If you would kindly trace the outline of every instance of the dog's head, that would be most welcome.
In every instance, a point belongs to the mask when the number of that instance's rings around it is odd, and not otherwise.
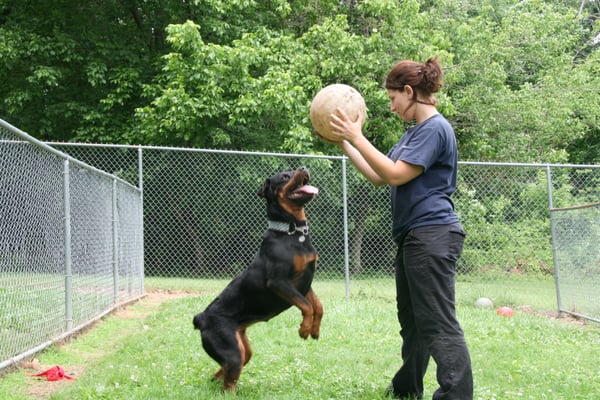
[[[318,192],[318,188],[309,185],[310,173],[306,167],[301,167],[295,170],[289,170],[281,172],[265,180],[264,184],[258,192],[258,196],[266,198],[267,204],[267,213],[270,220],[288,222],[301,221],[305,221],[304,205],[314,197]]]

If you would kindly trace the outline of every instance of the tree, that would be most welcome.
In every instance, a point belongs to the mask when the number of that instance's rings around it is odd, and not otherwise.
[[[455,114],[451,115],[460,143],[461,158],[473,160],[536,162],[569,162],[568,145],[590,135],[596,124],[599,97],[597,87],[598,72],[591,69],[579,57],[588,51],[590,61],[597,57],[598,49],[589,49],[589,38],[594,36],[585,18],[578,16],[574,7],[543,1],[522,2],[510,0],[491,0],[471,5],[467,2],[440,2],[432,11],[432,19],[439,23],[452,39],[453,65],[449,67],[447,95],[451,98]],[[446,20],[440,20],[439,15],[446,15]],[[586,105],[581,101],[583,95],[586,99]]]
[[[67,0],[59,2],[43,2],[32,0],[0,0],[0,111],[0,116],[22,129],[44,140],[65,140],[126,143],[132,139],[128,133],[135,122],[133,118],[136,108],[143,106],[147,100],[141,96],[143,85],[152,81],[162,66],[161,57],[171,50],[166,39],[166,26],[172,23],[182,23],[188,20],[203,20],[203,34],[213,43],[228,43],[262,24],[281,27],[282,15],[278,10],[289,12],[287,1],[273,0],[266,2],[220,0],[134,0],[94,2]]]
[[[596,152],[586,151],[598,144],[598,69],[598,2],[491,0],[476,1],[374,0],[365,1],[311,0],[307,1],[189,0],[131,0],[84,4],[71,0],[61,2],[59,6],[28,0],[0,0],[0,116],[43,139],[155,144],[298,152],[332,152],[336,150],[313,137],[308,116],[309,101],[322,86],[336,82],[352,84],[364,94],[370,111],[365,134],[384,152],[395,142],[405,127],[388,109],[388,100],[380,85],[392,64],[402,58],[423,60],[433,55],[440,56],[446,72],[446,85],[439,97],[439,108],[455,126],[462,159],[505,161],[594,161]]]
[[[18,1],[0,1],[0,50],[2,57],[0,68],[0,99],[0,113],[14,124],[38,137],[49,140],[68,140],[80,135],[102,141],[123,141],[114,131],[122,125],[139,99],[140,83],[154,74],[153,61],[155,53],[166,50],[160,44],[159,33],[153,34],[152,23],[134,2],[111,1],[100,3],[81,2],[69,0],[60,2]]]

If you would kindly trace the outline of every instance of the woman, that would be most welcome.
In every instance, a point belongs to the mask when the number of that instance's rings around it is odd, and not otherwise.
[[[395,262],[398,319],[401,327],[403,364],[393,378],[387,393],[397,398],[423,398],[423,379],[431,356],[436,362],[438,387],[432,399],[448,399],[471,400],[473,395],[472,371],[469,353],[455,310],[455,286],[456,262],[461,255],[465,235],[450,198],[456,187],[457,165],[457,147],[453,129],[447,120],[438,112],[434,95],[441,88],[443,72],[437,58],[431,58],[424,63],[405,60],[395,65],[386,78],[385,85],[390,101],[390,109],[406,122],[415,120],[416,124],[405,132],[399,141],[386,155],[378,151],[362,134],[362,117],[354,123],[340,108],[333,115],[330,123],[333,133],[343,140],[337,143],[359,171],[376,186],[387,184],[391,187],[393,240],[399,245]]]

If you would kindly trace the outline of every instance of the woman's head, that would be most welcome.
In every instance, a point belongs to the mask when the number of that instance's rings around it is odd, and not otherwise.
[[[392,110],[400,115],[403,119],[408,120],[413,119],[414,107],[417,103],[429,106],[436,106],[436,100],[434,94],[438,92],[442,86],[443,71],[437,58],[431,58],[423,63],[416,62],[411,60],[404,60],[397,63],[389,73],[385,81],[385,87],[390,95],[391,106]]]
[[[419,93],[424,97],[430,97],[435,93],[439,91],[442,86],[443,71],[437,58],[429,58],[424,64],[409,60],[404,60],[397,63],[389,73],[384,84],[386,89],[393,89],[403,91],[406,85],[412,87],[414,91]]]

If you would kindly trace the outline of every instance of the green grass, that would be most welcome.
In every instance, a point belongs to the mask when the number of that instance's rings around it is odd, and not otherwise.
[[[247,331],[255,354],[241,376],[236,399],[379,399],[400,363],[400,340],[396,318],[393,282],[389,280],[352,281],[351,297],[346,299],[344,282],[315,282],[314,287],[326,309],[319,341],[299,339],[297,332],[300,321],[300,311],[291,309],[267,323],[259,323]],[[194,314],[202,310],[227,281],[149,279],[145,280],[147,291],[163,288],[193,292],[193,296],[167,301],[157,309],[144,299],[128,308],[129,318],[109,316],[87,333],[77,338],[69,345],[53,348],[38,356],[43,365],[62,365],[67,371],[85,364],[86,368],[77,380],[51,395],[49,399],[230,399],[234,397],[221,394],[219,384],[208,379],[218,366],[202,350],[198,332],[193,330],[191,321]],[[475,399],[585,399],[600,398],[600,330],[597,324],[582,325],[517,310],[513,318],[498,317],[493,309],[478,309],[473,306],[476,297],[491,297],[496,304],[527,305],[544,310],[555,310],[552,282],[515,280],[508,291],[503,285],[463,281],[458,286],[458,312],[470,348],[474,371]],[[0,380],[0,399],[34,399],[27,394],[32,380],[20,370]],[[430,398],[436,387],[434,362],[427,372],[425,399]],[[145,318],[131,318],[141,314]]]

